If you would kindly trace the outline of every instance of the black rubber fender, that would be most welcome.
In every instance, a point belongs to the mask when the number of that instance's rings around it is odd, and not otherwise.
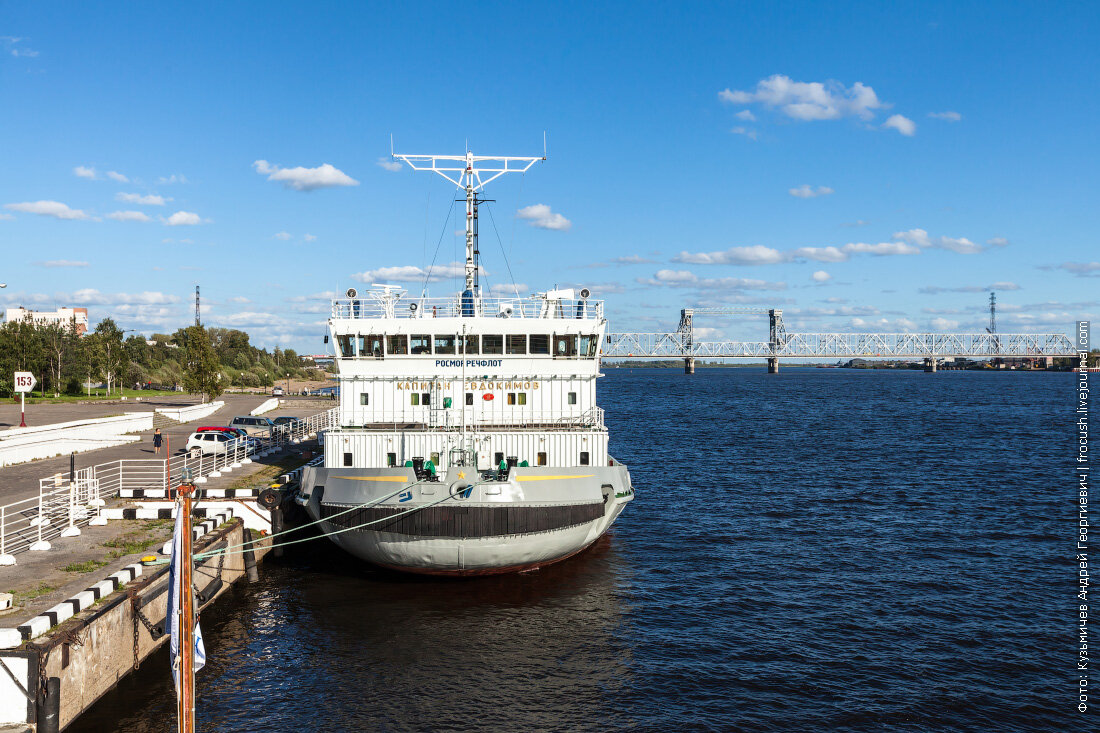
[[[281,491],[274,487],[267,487],[259,492],[257,499],[257,503],[262,507],[269,510],[273,509],[281,504],[283,499],[283,495]]]

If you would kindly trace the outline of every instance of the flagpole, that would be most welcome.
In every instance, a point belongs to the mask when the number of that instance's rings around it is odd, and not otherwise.
[[[195,615],[192,574],[193,566],[193,540],[191,518],[194,487],[189,476],[185,476],[178,490],[178,495],[181,499],[179,511],[183,513],[181,545],[182,562],[180,566],[180,619],[179,624],[180,646],[180,691],[178,697],[178,709],[179,733],[195,733],[195,643],[194,639],[195,625]]]

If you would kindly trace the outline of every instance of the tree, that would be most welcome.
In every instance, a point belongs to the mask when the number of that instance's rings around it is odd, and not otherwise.
[[[65,375],[72,372],[72,366],[76,360],[72,358],[78,347],[75,318],[66,324],[55,323],[46,325],[41,328],[49,364],[50,386],[56,397],[66,386]]]
[[[107,395],[111,393],[112,382],[120,379],[128,365],[128,359],[122,341],[123,333],[111,318],[105,318],[97,326],[91,337],[94,349],[97,353],[99,365],[103,372],[107,382]]]
[[[193,326],[180,330],[185,332],[183,385],[189,393],[201,393],[205,401],[213,401],[223,392],[219,371],[220,366],[216,352],[204,327],[200,326]]]

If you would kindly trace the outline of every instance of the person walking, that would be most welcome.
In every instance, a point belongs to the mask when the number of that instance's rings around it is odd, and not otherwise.
[[[162,443],[163,437],[160,428],[156,428],[153,438],[153,445],[155,450],[155,454],[158,455],[160,454]]]

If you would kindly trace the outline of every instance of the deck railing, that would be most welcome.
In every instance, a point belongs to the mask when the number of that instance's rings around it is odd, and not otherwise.
[[[540,298],[483,297],[464,302],[460,296],[443,298],[407,298],[380,300],[368,298],[332,300],[331,317],[342,319],[415,318],[449,318],[475,315],[485,317],[572,319],[598,319],[603,317],[603,301],[576,298],[547,300]]]

